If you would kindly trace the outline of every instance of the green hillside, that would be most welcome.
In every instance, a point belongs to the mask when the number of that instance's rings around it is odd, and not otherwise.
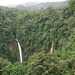
[[[60,8],[57,9],[50,6],[45,9],[35,10],[21,10],[13,8],[1,7],[0,8],[0,74],[3,75],[75,75],[75,0],[71,0],[67,3],[70,5]],[[19,55],[18,46],[16,41],[15,38],[18,39],[18,40],[20,44],[22,49],[23,60],[22,64],[20,61],[19,63]],[[53,43],[53,49],[52,54],[50,54],[51,48]]]

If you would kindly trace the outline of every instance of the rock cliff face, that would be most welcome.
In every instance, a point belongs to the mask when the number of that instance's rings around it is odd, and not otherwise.
[[[8,42],[8,47],[10,51],[15,52],[16,52],[16,49],[17,45],[16,41],[14,41],[9,43]]]

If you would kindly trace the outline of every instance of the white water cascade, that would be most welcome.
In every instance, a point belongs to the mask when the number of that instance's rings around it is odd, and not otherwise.
[[[19,50],[20,62],[22,62],[22,52],[20,44],[18,40],[16,39],[15,39],[17,42]]]
[[[53,48],[53,42],[52,44],[52,48],[51,46],[50,54],[52,54]]]

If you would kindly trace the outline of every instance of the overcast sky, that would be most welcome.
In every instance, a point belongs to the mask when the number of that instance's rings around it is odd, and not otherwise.
[[[17,5],[17,4],[21,4],[29,2],[53,2],[62,1],[66,1],[64,0],[0,0],[0,5],[3,6],[14,4]]]

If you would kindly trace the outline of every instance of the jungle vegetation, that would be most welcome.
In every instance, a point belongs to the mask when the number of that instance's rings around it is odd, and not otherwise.
[[[69,3],[69,5],[62,8],[57,8],[59,9],[54,8],[51,6],[47,7],[47,9],[33,10],[21,10],[13,8],[1,7],[0,8],[0,71],[2,75],[75,75],[75,0],[69,0],[68,5]],[[23,57],[23,61],[21,64],[18,60],[19,56],[18,50],[18,47],[15,41],[15,39],[16,37],[19,41],[22,49]],[[52,46],[52,42],[54,47],[53,52],[54,53],[50,54],[50,50]],[[15,49],[11,50],[9,49],[13,46],[14,46]],[[10,46],[11,44],[11,47]]]

